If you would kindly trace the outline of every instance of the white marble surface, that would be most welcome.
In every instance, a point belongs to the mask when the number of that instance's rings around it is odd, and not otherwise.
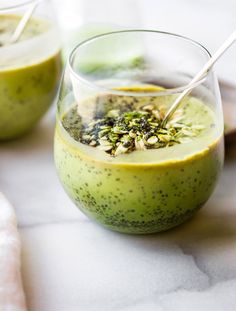
[[[30,135],[20,140],[0,145],[0,188],[16,208],[23,245],[23,277],[27,300],[30,311],[189,311],[213,310],[218,311],[236,311],[236,193],[235,189],[236,173],[236,145],[231,147],[227,153],[225,167],[218,186],[213,196],[203,209],[189,222],[169,232],[147,236],[131,236],[110,232],[93,223],[76,209],[64,192],[58,180],[53,162],[53,110]],[[157,1],[147,0],[141,4],[146,23],[153,27],[160,24],[162,29],[183,33],[199,40],[203,37],[214,48],[235,25],[235,0],[215,1],[208,0],[202,1],[182,0]],[[212,10],[213,4],[216,9],[211,12],[211,23],[200,9],[200,5]],[[236,78],[235,62],[231,67],[232,57],[225,62],[227,70],[233,71],[231,77]],[[179,23],[173,21],[172,16],[178,15],[181,5],[185,10]],[[213,23],[218,27],[217,35],[212,37]],[[221,23],[222,12],[225,22]],[[184,21],[185,15],[188,25]]]
[[[131,236],[110,232],[91,222],[75,208],[64,192],[57,178],[53,162],[52,148],[53,140],[53,112],[51,112],[33,132],[21,140],[0,145],[0,187],[16,208],[23,245],[23,279],[30,311],[101,311],[179,311],[212,310],[236,311],[236,200],[235,184],[236,168],[236,145],[228,149],[225,167],[216,191],[204,208],[189,222],[169,232],[147,236]]]

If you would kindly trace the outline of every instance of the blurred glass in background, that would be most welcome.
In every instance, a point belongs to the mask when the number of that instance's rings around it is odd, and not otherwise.
[[[230,0],[219,1],[207,0],[148,0],[71,0],[67,1],[63,0],[53,0],[57,9],[65,46],[64,55],[68,55],[68,51],[79,42],[91,36],[105,32],[123,28],[135,28],[152,29],[177,33],[191,38],[203,44],[212,52],[218,47],[221,43],[233,30],[236,26],[235,18],[236,6],[236,0]],[[236,85],[236,64],[235,60],[236,46],[231,48],[220,62],[216,66],[217,71],[221,80]]]
[[[80,42],[96,35],[117,30],[140,27],[140,19],[139,8],[136,0],[123,0],[115,1],[101,0],[97,1],[91,0],[72,0],[68,1],[62,0],[54,0],[58,13],[59,22],[61,27],[64,46],[63,56],[65,60],[72,48]]]

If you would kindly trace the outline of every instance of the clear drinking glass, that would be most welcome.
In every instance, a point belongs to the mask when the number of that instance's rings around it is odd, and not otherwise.
[[[0,0],[0,140],[6,140],[18,137],[29,131],[47,110],[52,103],[56,93],[61,71],[60,48],[61,48],[57,26],[54,13],[50,2],[46,0],[33,0],[29,1],[23,0]],[[11,38],[19,22],[24,14],[30,10],[37,2],[37,5],[26,27],[18,41],[15,43],[11,43]]]
[[[71,53],[61,86],[58,105],[54,152],[56,167],[61,181],[67,193],[84,214],[110,229],[122,232],[140,234],[163,231],[180,224],[191,217],[209,198],[216,184],[223,162],[223,121],[220,94],[216,77],[211,69],[202,84],[196,87],[189,96],[184,99],[181,106],[163,129],[161,120],[170,105],[186,85],[209,58],[209,52],[201,45],[191,40],[174,34],[152,31],[130,30],[104,34],[79,44]]]

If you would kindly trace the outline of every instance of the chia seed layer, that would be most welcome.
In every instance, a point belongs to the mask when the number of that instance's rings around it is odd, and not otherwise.
[[[66,191],[80,209],[88,216],[110,229],[121,232],[139,234],[158,232],[169,229],[183,222],[189,218],[207,201],[215,186],[222,164],[223,159],[221,137],[213,139],[208,133],[215,130],[210,125],[214,123],[211,112],[203,123],[207,129],[205,133],[201,133],[200,142],[205,142],[205,148],[199,143],[195,153],[190,153],[196,146],[194,141],[187,144],[190,155],[178,145],[166,148],[166,160],[160,160],[160,149],[154,150],[134,151],[132,155],[124,154],[110,160],[108,155],[103,157],[102,150],[97,157],[93,147],[87,146],[77,142],[71,136],[62,126],[58,120],[55,136],[55,162],[62,183]],[[204,114],[207,109],[200,101],[197,110]],[[196,109],[196,102],[190,102],[187,109]],[[180,153],[180,158],[175,158],[175,151]],[[152,161],[147,160],[152,154]],[[134,161],[141,158],[142,162]]]

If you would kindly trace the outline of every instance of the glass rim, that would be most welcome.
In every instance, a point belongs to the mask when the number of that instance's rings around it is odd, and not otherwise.
[[[12,5],[7,6],[2,8],[0,5],[0,15],[2,12],[11,11],[17,9],[18,9],[29,6],[29,5],[43,1],[44,0],[25,0],[18,4]]]
[[[120,95],[137,96],[141,97],[142,96],[159,96],[176,94],[181,92],[189,88],[189,84],[185,84],[185,85],[174,88],[167,88],[162,91],[146,92],[140,93],[142,92],[137,92],[116,90],[108,87],[104,87],[96,84],[83,77],[73,69],[73,61],[76,53],[80,47],[85,45],[100,38],[116,34],[129,33],[141,32],[142,33],[154,33],[169,36],[183,40],[190,43],[199,48],[207,55],[208,59],[212,56],[208,49],[198,42],[194,40],[184,36],[177,34],[169,32],[153,30],[145,29],[127,29],[125,30],[121,30],[109,32],[101,34],[91,37],[88,39],[84,40],[75,46],[70,53],[68,58],[67,65],[71,74],[79,81],[84,84],[94,89],[97,89],[104,92],[112,94]],[[207,73],[204,78],[191,85],[193,87],[201,84],[206,78],[212,70],[211,68]]]

